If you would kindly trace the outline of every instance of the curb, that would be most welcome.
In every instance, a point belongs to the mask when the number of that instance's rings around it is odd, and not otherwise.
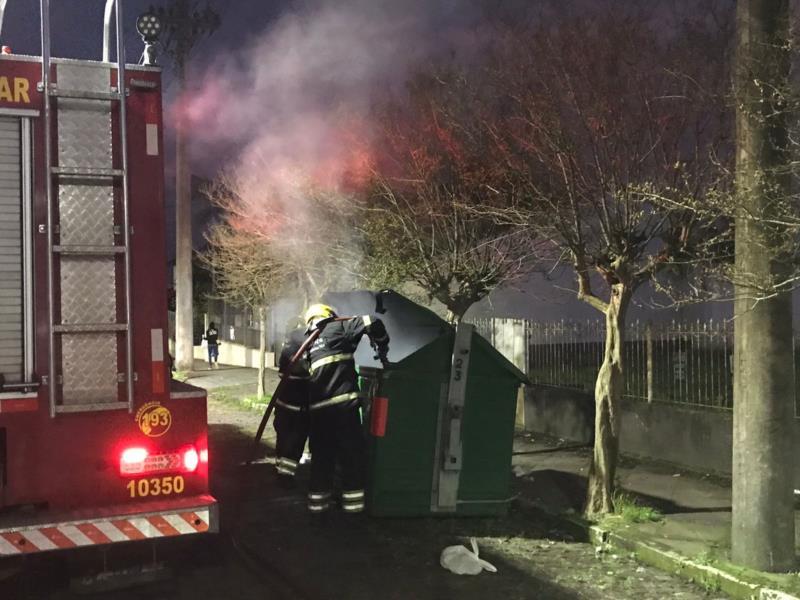
[[[659,543],[651,540],[643,541],[597,525],[592,525],[578,518],[553,512],[541,504],[525,499],[521,499],[523,504],[559,521],[566,529],[582,532],[584,538],[596,546],[607,546],[632,553],[637,561],[678,576],[691,582],[699,584],[709,590],[719,590],[738,600],[800,600],[797,596],[742,579],[711,565],[702,564],[687,558]]]

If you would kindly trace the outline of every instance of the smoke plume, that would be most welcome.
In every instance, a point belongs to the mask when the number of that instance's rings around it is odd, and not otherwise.
[[[346,206],[347,193],[367,179],[374,154],[373,135],[379,125],[371,121],[371,107],[391,93],[401,93],[409,72],[441,56],[449,57],[473,46],[478,33],[473,24],[477,11],[468,0],[314,0],[295,4],[252,39],[210,61],[186,97],[176,99],[170,108],[172,120],[182,119],[190,130],[193,166],[208,171],[223,170],[224,187],[234,191],[238,201],[222,203],[235,214],[228,224],[266,238],[279,252],[290,254],[298,264],[317,264],[325,250],[319,242],[328,237],[334,242],[341,271],[330,280],[358,285],[353,276],[360,248],[349,218],[320,220]]]
[[[376,97],[391,89],[401,89],[409,71],[439,53],[463,45],[470,33],[469,18],[475,11],[463,0],[418,0],[395,2],[385,0],[318,0],[295,5],[253,39],[213,60],[199,79],[200,85],[185,98],[177,100],[172,108],[190,124],[194,160],[207,168],[223,165],[246,169],[249,162],[274,164],[277,170],[298,167],[327,183],[338,183],[349,170],[363,168],[370,141],[369,109]],[[225,155],[219,156],[220,147],[225,149]]]

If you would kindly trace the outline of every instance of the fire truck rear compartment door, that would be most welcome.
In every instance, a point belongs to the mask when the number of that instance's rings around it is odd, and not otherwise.
[[[7,382],[20,382],[23,378],[24,351],[23,340],[23,329],[22,224],[21,129],[20,120],[16,118],[0,117],[0,373]]]

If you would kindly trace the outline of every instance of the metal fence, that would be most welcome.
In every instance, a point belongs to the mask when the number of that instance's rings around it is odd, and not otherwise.
[[[660,323],[656,324],[634,321],[626,326],[623,354],[626,397],[648,401],[659,401],[731,409],[733,400],[732,379],[733,328],[731,321],[705,321]],[[543,322],[511,319],[474,319],[473,323],[481,334],[526,373],[533,383],[573,388],[591,392],[604,356],[605,324],[603,320]],[[795,372],[799,374],[798,355],[794,352]]]

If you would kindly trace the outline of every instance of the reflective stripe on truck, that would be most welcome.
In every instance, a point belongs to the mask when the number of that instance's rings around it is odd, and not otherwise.
[[[163,538],[218,531],[217,504],[212,500],[211,504],[189,508],[167,509],[153,512],[112,516],[93,519],[84,519],[0,529],[0,557],[53,550],[65,549],[157,538]]]

